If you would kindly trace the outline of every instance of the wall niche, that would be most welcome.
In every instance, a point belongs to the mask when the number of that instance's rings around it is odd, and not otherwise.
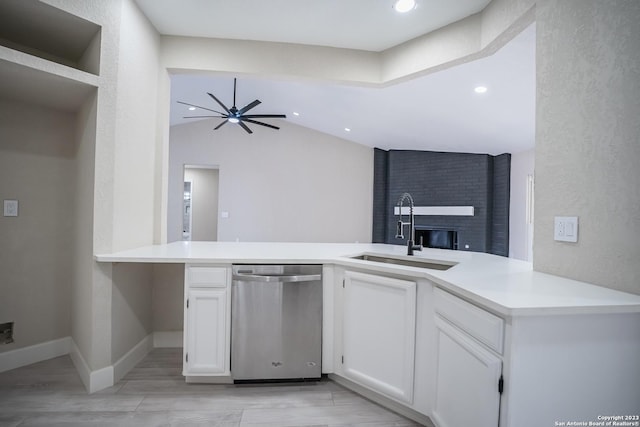
[[[99,75],[100,61],[101,27],[96,24],[62,10],[39,1],[25,0],[1,0],[0,5],[0,46],[20,52],[95,75]]]

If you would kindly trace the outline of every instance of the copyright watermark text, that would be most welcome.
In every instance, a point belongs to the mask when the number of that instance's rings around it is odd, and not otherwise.
[[[554,427],[591,427],[595,426],[610,427],[640,427],[640,415],[598,415],[595,420],[582,420],[560,421],[555,421]]]

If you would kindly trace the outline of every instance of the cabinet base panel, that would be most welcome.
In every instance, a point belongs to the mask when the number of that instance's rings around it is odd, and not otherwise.
[[[329,374],[328,377],[337,383],[386,408],[423,425],[426,427],[436,427],[428,416],[416,411],[366,388],[354,382],[336,374]]]
[[[233,380],[231,376],[185,376],[185,383],[199,383],[220,384],[233,384]]]

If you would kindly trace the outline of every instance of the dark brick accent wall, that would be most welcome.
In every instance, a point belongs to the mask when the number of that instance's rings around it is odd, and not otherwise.
[[[510,198],[510,168],[511,154],[502,154],[493,158],[493,205],[492,222],[491,247],[489,252],[497,255],[508,256],[509,252],[509,220]]]
[[[387,222],[386,211],[388,191],[387,187],[388,177],[388,152],[375,148],[374,151],[374,171],[373,219],[372,242],[377,243],[383,243],[386,241],[387,227]]]
[[[373,241],[378,243],[380,236],[385,235],[384,243],[400,244],[403,242],[395,238],[397,217],[393,216],[393,210],[403,192],[410,192],[417,206],[474,206],[475,212],[473,217],[459,216],[415,216],[416,225],[431,228],[452,229],[458,231],[458,242],[460,250],[497,253],[503,255],[508,254],[508,223],[510,155],[498,156],[499,160],[494,156],[478,154],[393,150],[389,151],[376,150],[374,160],[374,200]],[[386,175],[387,179],[384,185],[377,180]],[[499,212],[499,217],[494,218],[494,212]],[[386,166],[383,160],[386,156]]]

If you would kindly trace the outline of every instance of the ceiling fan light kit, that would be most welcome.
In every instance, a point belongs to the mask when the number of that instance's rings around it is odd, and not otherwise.
[[[207,93],[217,104],[221,106],[224,112],[219,111],[181,101],[177,101],[178,103],[216,113],[218,115],[209,115],[187,116],[183,118],[218,118],[225,119],[213,130],[217,130],[228,122],[240,125],[247,133],[252,134],[252,130],[247,126],[245,122],[262,126],[278,130],[279,127],[254,119],[275,118],[286,118],[285,114],[244,114],[262,102],[256,99],[256,100],[239,109],[236,106],[236,91],[237,79],[234,77],[233,104],[230,109],[215,96],[211,93]]]

